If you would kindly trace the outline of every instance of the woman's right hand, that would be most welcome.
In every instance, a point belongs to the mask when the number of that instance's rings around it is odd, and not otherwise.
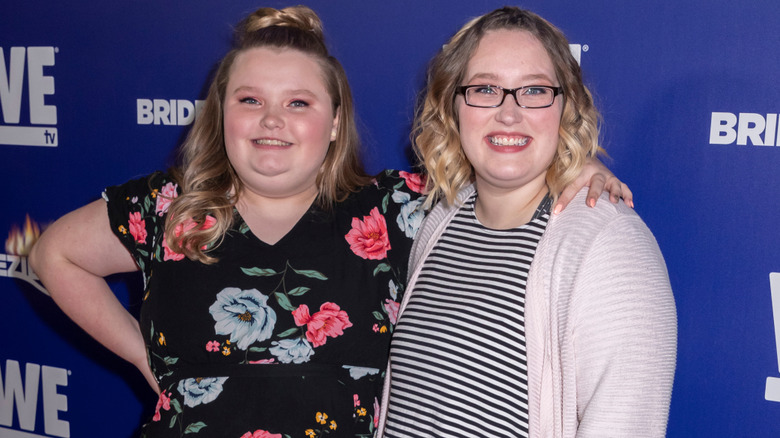
[[[136,366],[142,373],[152,388],[159,393],[159,388],[149,368],[145,346],[138,322],[119,301],[106,283],[104,277],[111,274],[135,271],[138,267],[128,251],[111,231],[105,201],[101,199],[67,214],[48,227],[31,250],[29,262],[57,305],[79,326],[108,349]]]

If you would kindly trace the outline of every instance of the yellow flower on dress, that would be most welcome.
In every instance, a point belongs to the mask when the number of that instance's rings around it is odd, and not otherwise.
[[[357,411],[358,416],[365,416],[367,413],[367,411],[365,407],[360,407]]]
[[[163,333],[161,332],[160,331],[158,341],[159,345],[163,346],[167,345],[166,343],[166,339]]]
[[[159,191],[159,189],[153,189],[151,193],[151,197],[153,198],[157,198],[156,197]]]
[[[229,356],[231,353],[230,347],[228,346],[223,346],[222,354],[225,356]]]
[[[337,429],[337,425],[335,421],[331,421],[330,426],[329,426],[331,430],[335,430]]]
[[[127,229],[124,225],[120,225],[118,228],[119,232],[120,232],[125,235],[127,234]]]
[[[316,437],[316,432],[312,429],[307,429],[305,432],[306,436],[312,438]]]
[[[316,415],[316,421],[320,424],[326,424],[326,421],[328,417],[329,416],[325,413],[318,412]]]
[[[388,330],[387,326],[382,326],[379,331],[381,333],[386,333]]]

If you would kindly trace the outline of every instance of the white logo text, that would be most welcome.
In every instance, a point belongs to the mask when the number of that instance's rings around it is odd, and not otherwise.
[[[53,47],[11,47],[8,63],[2,47],[0,47],[0,106],[3,124],[0,124],[0,144],[28,146],[45,146],[54,147],[58,145],[57,130],[57,106],[45,104],[45,96],[53,95],[55,91],[53,76],[44,75],[44,67],[55,66],[55,54],[57,50]],[[26,65],[29,112],[29,123],[21,123],[23,89]]]

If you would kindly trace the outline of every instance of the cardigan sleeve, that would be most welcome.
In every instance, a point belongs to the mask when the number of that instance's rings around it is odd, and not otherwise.
[[[577,437],[665,437],[676,358],[676,341],[677,329],[675,304],[664,261],[654,237],[637,215],[618,215],[597,234],[584,255],[570,299],[570,332],[576,369],[576,391],[578,422]]]

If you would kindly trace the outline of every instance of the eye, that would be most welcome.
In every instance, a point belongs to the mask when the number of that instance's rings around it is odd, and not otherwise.
[[[238,100],[242,103],[255,104],[259,104],[260,102],[256,99],[252,97],[245,97]]]
[[[551,93],[549,89],[545,87],[529,87],[524,90],[523,94],[525,95],[534,96],[542,96]]]
[[[498,87],[487,85],[478,85],[470,88],[471,93],[476,94],[495,95],[500,93]]]
[[[296,100],[292,100],[289,104],[289,106],[296,108],[301,108],[310,106],[309,105],[309,103],[303,100],[299,99],[294,99]]]

